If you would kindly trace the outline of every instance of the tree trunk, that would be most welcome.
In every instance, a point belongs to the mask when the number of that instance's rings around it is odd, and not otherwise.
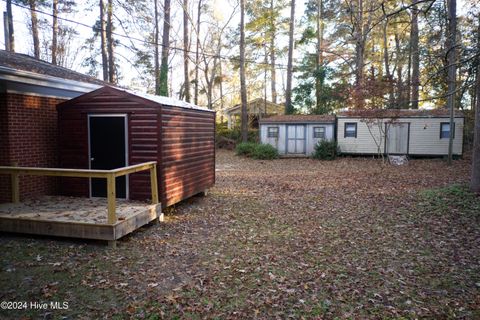
[[[159,30],[158,9],[158,0],[154,0],[154,20],[155,18],[154,25],[154,42],[155,46],[154,55],[154,67],[155,87],[155,94],[158,95],[160,94],[160,77],[159,56]]]
[[[292,99],[292,89],[293,67],[293,61],[294,39],[294,34],[295,12],[295,0],[291,0],[291,9],[289,27],[289,37],[288,56],[287,75],[286,86],[285,99],[286,97],[285,104],[285,114],[289,114],[293,113]]]
[[[183,42],[184,52],[183,56],[184,68],[184,81],[185,97],[185,101],[190,102],[190,90],[189,67],[189,55],[188,57],[189,49],[188,26],[189,21],[188,20],[188,0],[184,0],[183,3]]]
[[[101,0],[99,1],[100,11],[100,23],[101,31],[100,29],[101,41],[101,50],[102,62],[103,80],[107,82],[109,78],[108,67],[107,43],[106,29],[105,14],[105,7],[104,2],[105,1]]]
[[[323,82],[323,75],[321,74],[323,67],[323,36],[324,32],[323,15],[323,0],[317,0],[317,40],[316,57],[317,55],[316,64],[315,86],[316,100],[316,106],[317,112],[322,110],[321,101]]]
[[[53,0],[52,3],[52,12],[53,18],[52,16],[53,21],[52,26],[52,41],[51,54],[51,58],[52,64],[57,64],[57,45],[58,25],[58,0]]]
[[[276,27],[273,13],[274,9],[274,4],[273,0],[270,0],[271,25],[270,28],[271,28],[270,33],[271,31],[270,38],[270,59],[271,87],[271,95],[272,101],[273,103],[277,103],[276,79],[276,65],[275,67],[276,59],[275,37],[276,35]]]
[[[475,97],[476,102],[475,106],[474,139],[472,156],[472,171],[470,185],[470,189],[480,195],[480,58],[477,57],[476,78],[475,94],[476,98]],[[478,19],[477,42],[477,52],[480,52],[480,16]]]
[[[447,106],[450,112],[450,133],[449,137],[448,160],[449,165],[452,163],[453,151],[454,112],[456,99],[455,100],[456,86],[456,27],[457,23],[456,18],[456,0],[447,0],[448,11],[448,20],[447,43],[446,47],[448,51],[447,52],[448,74],[448,93]]]
[[[397,88],[396,107],[400,109],[407,107],[408,107],[408,103],[404,102],[410,99],[405,97],[408,93],[406,95],[405,91],[405,87],[403,81],[403,76],[402,78],[403,70],[402,63],[399,57],[401,56],[400,40],[397,31],[395,33],[396,59],[397,82]],[[409,80],[406,81],[409,82]]]
[[[113,31],[113,22],[112,18],[113,12],[113,0],[108,0],[107,15],[107,30],[106,28],[107,36],[107,40],[108,62],[108,78],[110,83],[115,84],[116,82],[116,72],[114,54]]]
[[[383,51],[384,58],[385,74],[388,85],[389,95],[388,108],[394,108],[395,106],[393,79],[392,75],[390,72],[389,49],[388,51],[388,32],[387,34],[388,25],[389,21],[387,17],[384,17],[385,21],[384,20],[383,31],[383,39],[384,53]]]
[[[419,67],[420,63],[419,46],[419,40],[418,17],[418,10],[417,6],[418,0],[413,0],[412,10],[411,33],[410,37],[411,57],[412,68],[411,81],[411,107],[414,109],[418,109],[419,91]]]
[[[40,42],[39,38],[38,21],[36,9],[36,0],[29,0],[30,11],[31,17],[31,24],[33,41],[34,53],[34,57],[38,59],[40,58]]]
[[[248,125],[247,102],[247,98],[245,72],[245,9],[245,0],[240,0],[240,63],[240,72],[241,106],[241,133],[243,142],[248,142]]]
[[[162,49],[161,56],[160,79],[160,88],[159,93],[163,96],[169,96],[168,85],[168,67],[169,45],[170,21],[170,0],[164,0],[164,23],[163,28]]]
[[[7,0],[7,13],[8,39],[8,46],[9,46],[7,50],[14,52],[15,52],[14,33],[13,19],[12,10],[12,2],[11,0]]]
[[[355,40],[355,101],[355,107],[360,109],[364,107],[364,87],[365,83],[364,74],[364,68],[365,42],[363,20],[363,0],[357,0],[357,4],[355,22],[355,32],[354,36]]]
[[[199,84],[198,72],[199,74],[199,62],[200,62],[199,58],[200,40],[201,14],[201,10],[202,0],[198,0],[197,17],[197,22],[196,43],[195,64],[195,83],[194,102],[197,106],[198,102]]]

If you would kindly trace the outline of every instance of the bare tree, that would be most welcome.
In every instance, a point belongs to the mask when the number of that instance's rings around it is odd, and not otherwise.
[[[8,34],[6,38],[8,38],[7,45],[7,50],[10,51],[15,52],[14,33],[13,19],[12,10],[12,2],[11,0],[7,0],[7,20]]]
[[[171,4],[170,0],[164,0],[164,23],[163,27],[162,48],[161,56],[160,79],[160,83],[159,94],[163,96],[169,96],[168,85],[168,72],[169,60],[168,62],[170,40],[169,36],[170,32],[170,10]]]
[[[419,91],[420,78],[419,71],[420,62],[419,45],[419,40],[418,17],[418,10],[417,6],[418,0],[413,0],[411,9],[412,13],[411,24],[410,40],[411,60],[411,97],[409,98],[411,102],[411,107],[414,109],[418,109]]]
[[[472,165],[472,169],[470,185],[470,189],[480,195],[480,57],[477,58],[475,90],[476,101],[475,110],[474,140],[473,149]],[[477,52],[480,53],[480,14],[478,18],[477,41]]]
[[[449,124],[450,132],[449,137],[448,160],[449,166],[452,162],[453,154],[453,142],[454,120],[454,111],[456,99],[455,100],[456,84],[456,28],[457,24],[456,11],[456,0],[448,0],[447,3],[448,25],[446,44],[447,51],[448,79],[448,91],[447,106],[450,112],[450,126]]]
[[[58,25],[58,0],[53,0],[52,3],[52,16],[53,14],[52,20],[53,18],[52,25],[52,39],[51,52],[51,56],[52,64],[57,64],[57,45]]]
[[[276,49],[275,45],[276,29],[276,22],[274,18],[274,1],[270,0],[270,16],[271,14],[270,21],[270,34],[271,32],[270,39],[270,62],[271,84],[271,97],[273,103],[277,103],[276,79]]]
[[[289,41],[288,52],[287,75],[285,96],[286,100],[285,101],[285,114],[290,114],[293,112],[292,99],[292,89],[293,67],[293,61],[294,39],[294,33],[295,11],[295,0],[291,0],[291,8],[289,26]]]
[[[199,67],[200,59],[199,61],[200,40],[201,16],[202,2],[202,0],[199,0],[198,3],[197,12],[197,16],[196,32],[197,34],[196,39],[196,43],[195,64],[195,78],[194,99],[194,104],[198,104],[199,81],[198,75],[199,69]]]
[[[103,80],[107,82],[109,78],[108,67],[107,44],[107,43],[105,15],[105,5],[103,0],[99,0],[100,12],[100,25],[101,31],[100,29],[101,43],[101,50],[102,62]]]
[[[40,49],[39,30],[39,26],[37,14],[37,5],[36,0],[29,0],[30,13],[31,19],[31,29],[33,40],[34,55],[38,60],[40,57]]]
[[[324,62],[323,61],[323,42],[324,33],[323,10],[323,0],[317,0],[317,17],[316,21],[317,25],[317,45],[316,52],[317,56],[316,63],[317,74],[315,78],[316,98],[316,102],[317,110],[321,110],[322,81],[321,77],[319,73],[323,67]]]
[[[189,22],[188,11],[188,0],[183,0],[183,45],[184,49],[183,53],[184,53],[183,57],[184,65],[184,88],[185,94],[184,94],[186,102],[190,102],[190,89],[189,68],[189,58],[188,54],[189,50],[189,39],[188,32],[189,34],[188,27]]]
[[[245,0],[240,0],[240,49],[240,75],[241,97],[241,122],[242,120],[241,127],[242,141],[247,143],[248,139],[248,125],[247,102],[247,97],[245,73]]]
[[[155,87],[155,94],[158,95],[160,94],[160,76],[159,55],[159,28],[158,7],[158,0],[154,0],[154,40],[155,44],[154,55],[154,65]]]
[[[113,12],[113,0],[108,0],[107,9],[107,26],[106,30],[107,40],[108,64],[109,68],[108,69],[108,79],[110,83],[116,83],[116,75],[115,64],[114,53],[113,30],[113,22],[112,18]]]

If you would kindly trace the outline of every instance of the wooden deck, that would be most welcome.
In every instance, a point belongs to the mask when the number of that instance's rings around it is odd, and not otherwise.
[[[14,203],[0,204],[0,231],[44,235],[114,241],[150,222],[161,217],[161,205],[130,201],[117,199],[115,211],[117,219],[115,223],[108,224],[108,213],[107,199],[97,198],[84,198],[53,196],[46,196],[38,198],[26,200],[20,203]]]

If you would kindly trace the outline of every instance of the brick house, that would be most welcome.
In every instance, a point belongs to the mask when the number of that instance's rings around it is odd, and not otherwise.
[[[56,104],[94,90],[106,84],[102,81],[65,68],[42,61],[26,55],[0,50],[0,165],[13,165],[39,167],[58,167],[57,150],[57,117]],[[57,185],[55,178],[27,176],[21,179],[20,191],[21,197],[56,193]],[[0,175],[0,203],[10,201],[10,176]]]

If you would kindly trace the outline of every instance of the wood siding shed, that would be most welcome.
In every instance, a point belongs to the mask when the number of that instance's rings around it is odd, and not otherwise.
[[[169,206],[189,197],[202,192],[215,184],[215,112],[181,101],[169,98],[136,93],[112,87],[104,87],[58,105],[59,139],[59,161],[62,168],[91,168],[89,122],[90,117],[99,116],[124,116],[125,122],[126,166],[149,161],[157,161],[158,165],[157,174],[160,199],[163,207]],[[147,200],[150,196],[150,179],[148,173],[137,173],[129,175],[127,182],[127,198],[134,200]],[[69,178],[61,180],[61,190],[63,195],[88,197],[92,195],[90,180]]]

